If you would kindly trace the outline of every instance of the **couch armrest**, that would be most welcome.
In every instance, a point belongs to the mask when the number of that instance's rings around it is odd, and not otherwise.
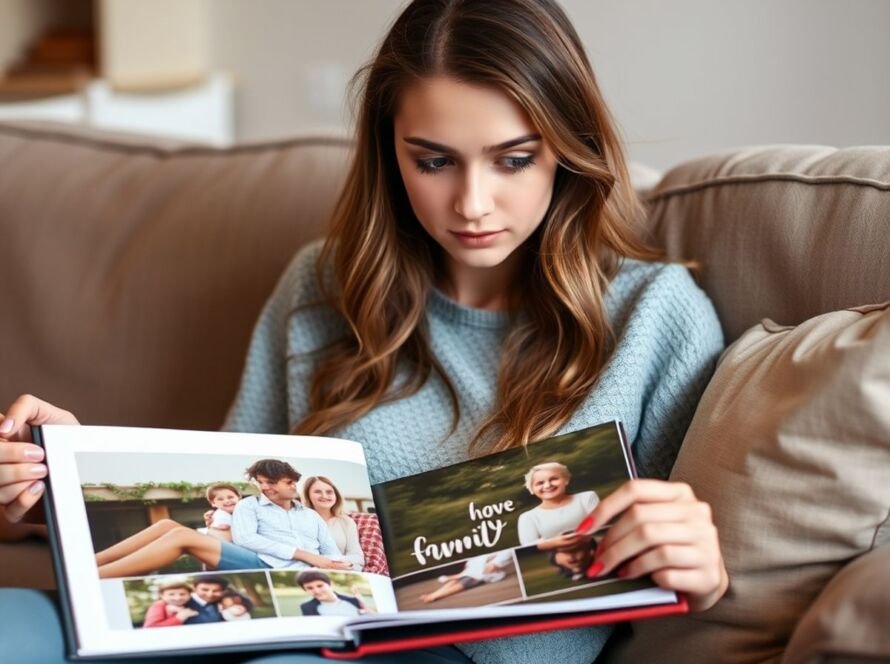
[[[890,613],[890,544],[875,549],[851,562],[833,577],[800,620],[789,642],[781,664],[823,664],[839,661],[847,663],[885,661],[890,659],[890,632],[887,628],[887,617]]]

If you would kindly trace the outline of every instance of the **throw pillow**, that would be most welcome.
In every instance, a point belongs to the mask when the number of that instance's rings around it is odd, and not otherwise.
[[[671,478],[689,483],[699,497],[711,504],[730,578],[727,596],[706,612],[633,625],[633,636],[612,649],[611,662],[777,662],[802,615],[838,570],[850,561],[890,540],[887,526],[890,495],[890,303],[875,306],[829,313],[809,320],[796,327],[780,327],[767,320],[747,332],[725,352],[702,399],[682,447]],[[877,630],[886,618],[876,612],[867,613]]]
[[[782,664],[827,664],[831,662],[867,662],[890,661],[890,633],[883,622],[890,613],[890,546],[885,545],[853,561],[835,575],[797,625],[782,659]]]

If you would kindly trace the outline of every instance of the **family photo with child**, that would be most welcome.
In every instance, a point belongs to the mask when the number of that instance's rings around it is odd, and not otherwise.
[[[124,581],[133,627],[152,628],[250,620],[256,618],[274,617],[275,612],[265,575],[260,573],[225,575],[212,573],[188,576],[158,576]]]
[[[369,565],[360,540],[357,521],[347,513],[343,494],[329,471],[305,477],[293,462],[273,458],[247,459],[249,464],[235,467],[240,458],[231,461],[223,481],[197,482],[190,486],[203,486],[208,508],[203,513],[203,523],[183,523],[172,518],[161,518],[94,552],[100,579],[138,577],[182,569],[182,556],[192,559],[191,567],[207,571],[229,572],[243,570],[286,569],[309,569],[385,573],[378,560]],[[349,497],[354,511],[360,504],[368,511],[357,515],[363,525],[365,539],[373,543],[380,540],[369,487],[357,468],[354,473],[346,462],[326,461],[324,465],[341,473],[350,487],[359,487],[360,495]],[[94,543],[104,522],[97,518],[92,528]],[[125,528],[117,524],[114,532],[124,532]],[[180,465],[187,455],[174,460]],[[85,496],[91,487],[84,484]]]

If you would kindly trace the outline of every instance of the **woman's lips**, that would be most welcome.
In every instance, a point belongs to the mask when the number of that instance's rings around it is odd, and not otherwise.
[[[496,238],[504,232],[503,230],[481,232],[465,232],[451,231],[452,235],[463,245],[469,247],[483,247],[488,246],[494,242]]]

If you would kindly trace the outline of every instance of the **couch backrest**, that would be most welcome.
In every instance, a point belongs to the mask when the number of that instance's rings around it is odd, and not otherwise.
[[[669,171],[650,196],[650,219],[657,239],[673,258],[691,258],[702,262],[698,279],[714,302],[729,342],[766,316],[782,324],[797,324],[813,316],[846,307],[890,300],[890,146],[837,149],[817,146],[771,146],[740,149],[687,162]]]
[[[220,150],[164,142],[93,134],[57,126],[0,124],[0,285],[4,313],[0,317],[0,404],[6,405],[19,392],[31,392],[72,410],[89,423],[217,428],[234,393],[252,326],[264,301],[295,250],[311,238],[321,235],[342,179],[349,149],[346,140],[307,138]]]
[[[218,428],[236,388],[252,326],[263,303],[293,253],[308,240],[321,235],[346,169],[349,142],[333,138],[307,138],[218,150],[147,139],[92,134],[81,129],[0,123],[0,293],[4,308],[0,320],[0,405],[26,390],[68,408],[90,423]],[[745,149],[688,162],[670,171],[650,196],[652,229],[672,257],[698,259],[704,265],[698,278],[714,301],[729,341],[765,316],[789,325],[832,309],[890,299],[890,147],[845,149],[795,146]]]

